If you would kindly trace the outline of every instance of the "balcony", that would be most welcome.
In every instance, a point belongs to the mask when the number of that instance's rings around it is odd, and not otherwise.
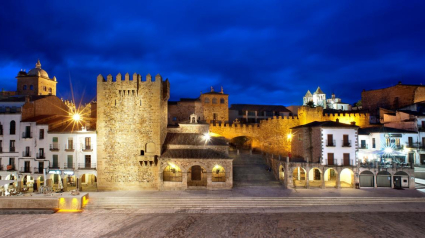
[[[42,174],[43,172],[43,168],[41,167],[34,167],[33,172],[34,170],[34,173],[38,174]]]
[[[342,140],[342,147],[351,147],[351,140]]]
[[[22,157],[31,157],[31,151],[23,151],[22,153]]]
[[[90,145],[85,145],[82,150],[85,152],[88,152],[93,151],[93,147]]]
[[[73,152],[74,150],[74,145],[72,144],[65,144],[65,151],[69,152]]]
[[[17,148],[13,147],[10,147],[9,150],[9,152],[16,152],[15,149]]]
[[[74,169],[74,163],[64,163],[64,169]]]
[[[21,173],[31,173],[30,167],[21,167],[19,171]]]
[[[403,150],[403,146],[401,145],[394,145],[394,149],[397,150]]]
[[[59,169],[59,167],[60,169],[59,164],[54,164],[54,163],[48,167],[50,168],[48,169]]]
[[[50,151],[59,151],[59,145],[57,144],[50,144]]]
[[[23,132],[22,134],[22,138],[27,139],[32,138],[32,132]]]
[[[45,159],[45,154],[43,153],[36,153],[36,159]]]
[[[364,145],[360,145],[359,149],[368,149],[368,144],[362,144]]]
[[[78,169],[96,169],[96,163],[78,163]]]
[[[327,140],[326,143],[326,147],[335,147],[336,145],[335,140]]]
[[[9,171],[15,171],[15,166],[13,165],[7,165],[6,170]]]
[[[407,148],[418,148],[420,144],[421,143],[415,142],[416,143],[411,142],[413,143],[406,143],[405,146]]]

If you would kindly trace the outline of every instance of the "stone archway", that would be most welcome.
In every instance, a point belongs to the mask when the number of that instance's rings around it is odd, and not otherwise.
[[[366,170],[367,171],[362,171],[359,176],[359,183],[360,187],[374,187],[374,176],[373,172]]]
[[[226,176],[225,169],[220,165],[215,165],[213,169],[212,170],[212,182],[226,182]]]
[[[182,182],[182,172],[180,168],[177,165],[171,164],[164,168],[163,173],[163,181],[166,182]]]
[[[306,171],[304,168],[300,167],[295,167],[292,174],[293,176],[293,182],[294,188],[301,188],[306,187]]]
[[[319,168],[315,167],[315,168],[310,169],[309,174],[309,186],[312,187],[322,187],[322,176],[323,176],[322,172]]]
[[[325,187],[329,187],[336,188],[337,186],[337,178],[338,174],[336,170],[333,168],[329,168],[325,171],[324,175]]]
[[[376,178],[376,183],[377,187],[391,187],[391,174],[389,172],[385,171],[381,171],[377,173]]]
[[[87,173],[80,176],[80,185],[79,187],[80,191],[90,192],[91,191],[97,191],[97,177],[93,174]]]
[[[284,167],[285,166],[281,165],[279,167],[278,173],[279,181],[282,181],[283,183],[284,179],[284,174],[285,172]]]
[[[203,167],[199,165],[194,165],[190,167],[188,171],[187,182],[187,186],[198,186],[202,187],[207,186],[207,170]]]
[[[344,168],[340,173],[340,184],[341,188],[354,188],[355,183],[354,172],[350,169],[348,168]]]

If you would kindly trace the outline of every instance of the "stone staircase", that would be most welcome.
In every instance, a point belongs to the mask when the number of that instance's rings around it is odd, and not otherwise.
[[[253,154],[245,153],[241,152],[240,155],[232,154],[230,155],[234,157],[233,166],[233,177],[234,187],[245,186],[282,186],[274,177],[272,172],[267,171],[268,166],[265,163],[260,154]]]
[[[166,210],[174,211],[180,209],[203,209],[207,210],[216,209],[267,209],[318,206],[343,206],[362,205],[366,204],[371,205],[385,205],[398,206],[398,204],[417,203],[425,203],[425,198],[389,197],[220,197],[189,197],[177,198],[155,197],[144,198],[142,197],[98,197],[94,198],[90,198],[88,205],[83,209],[87,210],[108,209],[130,209]]]

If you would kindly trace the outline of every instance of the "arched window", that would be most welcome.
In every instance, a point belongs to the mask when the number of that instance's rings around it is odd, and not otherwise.
[[[32,85],[30,85],[30,90],[34,90],[34,86]]]
[[[45,86],[43,86],[43,90],[46,91],[47,91],[47,87]]]
[[[205,98],[204,102],[206,103],[210,103],[210,102],[209,98]]]
[[[26,90],[27,89],[27,85],[23,85],[23,90]]]
[[[224,104],[225,102],[224,98],[221,98],[220,101],[221,104]]]
[[[217,99],[215,98],[213,98],[212,101],[213,104],[217,104]]]
[[[52,93],[52,88],[49,88],[49,93]]]
[[[10,135],[14,135],[16,130],[16,123],[13,119],[10,123]]]

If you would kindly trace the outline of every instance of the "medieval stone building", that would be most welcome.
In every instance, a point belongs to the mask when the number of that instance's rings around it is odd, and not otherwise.
[[[195,114],[198,115],[198,121],[207,123],[214,122],[226,122],[229,120],[228,99],[228,94],[224,93],[222,87],[220,92],[215,92],[211,86],[211,92],[205,93],[201,93],[200,98],[183,98],[178,101],[170,101],[168,104],[168,118],[169,124],[176,124],[182,122],[188,122],[191,114]]]
[[[27,72],[21,70],[16,77],[18,81],[17,86],[17,95],[56,95],[56,86],[57,82],[56,77],[50,78],[46,71],[41,68],[41,64],[39,60],[38,60],[35,68],[31,70],[27,73]]]

